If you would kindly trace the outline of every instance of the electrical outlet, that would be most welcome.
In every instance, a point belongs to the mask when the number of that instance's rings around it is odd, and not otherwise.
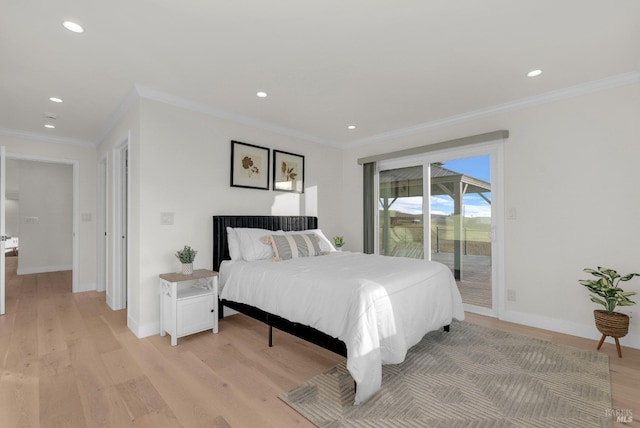
[[[37,217],[24,217],[24,223],[27,224],[35,224],[39,223],[39,218]]]
[[[516,290],[512,289],[507,289],[507,301],[515,302],[516,300]]]

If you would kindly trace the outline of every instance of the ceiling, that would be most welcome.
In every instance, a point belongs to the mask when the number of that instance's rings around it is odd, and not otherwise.
[[[61,142],[98,144],[125,102],[134,94],[171,102],[211,114],[272,129],[317,142],[347,147],[461,118],[579,86],[640,80],[640,0],[537,0],[528,2],[508,0],[339,0],[181,0],[56,0],[0,0],[0,133]],[[75,34],[62,27],[63,20],[73,20],[86,28],[83,34]],[[45,129],[45,112],[54,114],[56,129]],[[540,67],[544,74],[535,78],[526,77],[527,72]],[[51,95],[64,100],[58,105],[48,100]],[[267,91],[267,98],[257,98],[256,91]]]

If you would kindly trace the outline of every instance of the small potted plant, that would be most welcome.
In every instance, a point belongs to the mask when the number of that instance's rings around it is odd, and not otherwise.
[[[628,333],[629,323],[629,316],[623,313],[615,312],[616,306],[630,306],[636,303],[628,298],[636,294],[633,290],[626,292],[618,286],[620,282],[628,281],[635,276],[640,276],[638,273],[632,273],[622,276],[612,269],[598,267],[597,270],[586,268],[584,271],[593,275],[597,279],[579,280],[579,283],[584,286],[592,292],[591,301],[604,306],[605,310],[594,310],[594,315],[596,327],[603,336],[598,346],[599,350],[607,335],[615,338],[619,356],[621,355],[618,338],[624,336]]]
[[[338,251],[341,251],[341,249],[344,244],[344,237],[342,236],[336,236],[333,238],[334,244],[335,246]]]
[[[193,262],[197,253],[197,251],[193,249],[189,246],[185,245],[183,249],[177,251],[175,255],[179,260],[182,264],[182,274],[189,275],[193,274]]]

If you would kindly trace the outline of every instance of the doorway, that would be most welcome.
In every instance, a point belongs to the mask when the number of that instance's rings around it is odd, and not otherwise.
[[[440,262],[449,267],[457,282],[466,310],[487,315],[498,316],[504,303],[497,297],[502,295],[501,244],[502,217],[500,213],[501,201],[501,150],[499,145],[494,143],[477,147],[429,153],[417,157],[385,161],[378,163],[378,206],[377,249],[379,254],[432,260]]]
[[[72,271],[71,292],[79,291],[77,278],[79,254],[78,249],[78,201],[79,195],[78,162],[35,156],[16,154],[3,155],[4,170],[2,187],[5,191],[2,197],[2,221],[8,245],[6,245],[18,274],[29,274],[68,270]]]
[[[430,167],[431,175],[430,211],[431,219],[431,248],[432,260],[438,261],[450,267],[457,282],[464,303],[468,305],[491,310],[493,305],[492,268],[492,242],[491,238],[492,216],[491,206],[492,204],[490,155],[482,155],[432,163]]]
[[[117,310],[127,308],[128,293],[128,193],[128,139],[114,149],[114,169],[113,182],[114,196],[113,219],[113,228],[114,232],[112,241],[113,257],[113,290],[107,290],[107,302],[112,309]]]
[[[101,292],[106,290],[107,276],[107,203],[107,160],[106,156],[98,162],[98,199],[97,224],[98,228],[97,233],[97,258],[98,262],[97,267],[97,281],[96,290]]]

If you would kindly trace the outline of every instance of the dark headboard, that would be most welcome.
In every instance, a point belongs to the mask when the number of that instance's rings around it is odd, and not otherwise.
[[[222,261],[230,259],[229,251],[227,241],[226,227],[263,228],[261,229],[292,231],[312,229],[318,228],[318,217],[304,216],[230,216],[213,216],[213,270],[218,271]]]

